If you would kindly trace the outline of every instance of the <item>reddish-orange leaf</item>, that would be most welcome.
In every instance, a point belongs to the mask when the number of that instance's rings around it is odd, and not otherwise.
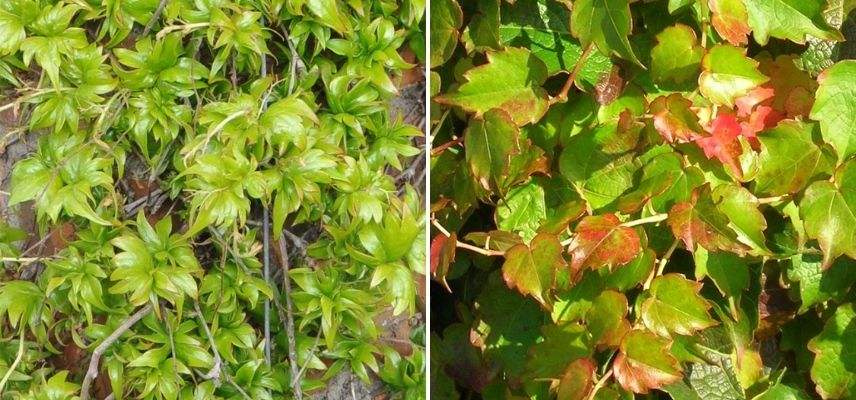
[[[765,55],[758,58],[760,71],[771,79],[763,87],[774,90],[775,96],[770,99],[769,104],[775,110],[784,114],[783,118],[808,117],[814,102],[814,95],[819,84],[810,75],[796,66],[793,56],[784,55],[778,56],[775,60]]]
[[[675,204],[669,212],[668,223],[675,237],[681,239],[688,250],[693,251],[699,245],[710,251],[722,250],[742,254],[746,252],[746,248],[738,242],[737,235],[729,226],[729,219],[725,214],[718,210],[713,202],[709,185],[705,185],[694,190],[690,201],[683,202]]]
[[[577,271],[585,267],[594,268],[620,266],[632,261],[641,252],[641,245],[639,236],[633,228],[621,226],[621,221],[613,214],[607,214],[600,216],[590,216],[583,219],[577,226],[575,230],[576,234],[571,244],[569,251],[572,255],[572,270]]]
[[[557,389],[557,399],[568,400],[583,400],[588,398],[593,386],[593,377],[596,370],[596,365],[592,359],[588,358],[581,358],[570,363],[561,377],[558,382]]]
[[[699,124],[698,117],[695,112],[691,110],[692,102],[688,99],[684,98],[681,94],[676,93],[668,96],[661,96],[654,100],[650,105],[650,111],[653,115],[653,120],[655,128],[665,140],[671,143],[678,142],[688,142],[699,136],[703,129]]]
[[[616,379],[625,389],[636,393],[645,394],[654,389],[658,389],[680,380],[682,375],[680,365],[670,352],[670,344],[667,339],[661,338],[648,331],[636,329],[629,332],[623,339],[618,353],[613,363],[613,372]]]
[[[727,113],[720,113],[713,121],[710,128],[710,136],[702,137],[695,139],[696,143],[702,148],[706,156],[711,159],[716,158],[734,173],[738,178],[742,178],[742,169],[739,162],[739,158],[743,151],[742,147],[738,139],[741,134],[742,129],[738,120],[733,114]]]
[[[748,35],[751,31],[748,21],[748,13],[742,0],[709,0],[709,4],[712,15],[711,21],[713,26],[717,33],[730,43],[736,46],[746,45],[748,42]]]
[[[430,256],[430,268],[435,280],[442,284],[448,291],[451,291],[446,280],[450,265],[454,262],[456,251],[457,237],[455,232],[452,232],[450,237],[442,233],[435,236],[431,243]]]

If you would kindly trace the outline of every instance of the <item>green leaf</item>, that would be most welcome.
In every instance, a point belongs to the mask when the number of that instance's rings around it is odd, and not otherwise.
[[[499,108],[507,112],[516,125],[520,126],[538,121],[546,112],[548,105],[547,92],[541,87],[547,76],[546,65],[528,50],[519,48],[509,48],[498,52],[487,52],[487,63],[467,71],[464,75],[467,81],[454,91],[435,97],[434,101],[446,105],[456,106],[480,116],[494,108]]]
[[[647,297],[641,304],[640,315],[646,327],[659,335],[666,337],[673,334],[684,335],[690,335],[716,324],[707,311],[711,305],[698,293],[701,288],[701,283],[688,280],[679,274],[670,273],[656,278],[652,281]]]
[[[543,341],[531,347],[526,362],[526,376],[533,379],[558,378],[573,361],[590,356],[593,349],[586,328],[578,324],[571,323],[558,325],[550,324],[542,327]]]
[[[777,38],[790,40],[799,43],[804,43],[809,35],[822,39],[842,40],[841,34],[826,24],[822,14],[826,2],[821,0],[744,0],[748,14],[748,21],[753,30],[755,39],[760,45],[766,45],[770,36]]]
[[[40,310],[42,309],[45,294],[37,285],[28,281],[16,280],[0,283],[0,318],[5,314],[8,318],[9,324],[12,328],[18,328],[19,321],[22,326],[30,326],[31,329],[35,329],[34,324],[38,322]]]
[[[815,102],[811,110],[811,118],[820,121],[821,129],[824,140],[836,150],[839,160],[844,160],[856,153],[856,104],[852,101],[856,93],[856,83],[853,78],[856,73],[856,61],[849,60],[840,62],[823,72],[819,78],[820,86],[817,91]]]
[[[758,63],[745,55],[745,50],[727,45],[716,45],[708,51],[702,62],[703,70],[699,79],[699,89],[706,98],[715,104],[733,107],[736,98],[746,95],[752,89],[770,80],[758,70]]]
[[[668,341],[647,331],[635,329],[630,331],[623,339],[618,354],[613,362],[612,369],[616,380],[626,389],[635,393],[646,394],[652,389],[658,389],[681,379],[681,368],[676,359],[670,354]]]
[[[744,290],[748,288],[750,279],[748,262],[744,259],[732,253],[724,252],[709,252],[701,248],[697,248],[694,254],[694,259],[696,267],[696,275],[697,279],[702,279],[705,275],[709,276],[719,290],[725,295],[735,298],[739,298]]]
[[[444,64],[453,54],[458,42],[459,34],[459,30],[463,24],[463,16],[462,11],[456,0],[438,0],[430,2],[430,13],[431,17],[430,36],[431,49],[430,59],[432,68],[438,67]]]
[[[829,173],[834,164],[834,157],[830,153],[813,142],[812,138],[815,124],[795,121],[783,121],[775,127],[762,133],[758,138],[761,144],[761,151],[758,162],[759,169],[755,179],[754,193],[775,196],[796,193],[805,188],[813,177],[818,175]]]
[[[510,168],[511,159],[520,153],[519,130],[512,120],[510,115],[500,109],[494,109],[487,112],[481,117],[472,118],[464,136],[464,142],[466,150],[466,159],[473,177],[486,191],[499,186],[499,179],[507,175]]]
[[[730,222],[727,216],[717,208],[711,197],[709,186],[705,185],[693,191],[691,200],[675,204],[669,211],[668,223],[675,237],[682,240],[688,250],[694,250],[697,245],[703,247],[709,251],[722,250],[742,254],[746,251],[738,240],[738,235],[729,227]]]
[[[499,29],[502,45],[527,48],[545,64],[549,75],[554,75],[560,72],[574,69],[583,52],[583,47],[572,35],[569,27],[570,13],[565,5],[551,0],[535,0],[537,1],[517,2],[510,4],[504,1],[501,11],[501,24]],[[611,68],[610,58],[598,52],[592,52],[577,74],[577,82],[584,82],[588,87],[593,87],[601,76],[608,73]]]
[[[856,283],[856,261],[848,258],[838,258],[826,271],[822,267],[822,258],[818,256],[805,254],[798,254],[790,258],[787,262],[787,278],[794,282],[800,301],[799,313],[803,313],[817,305],[836,298],[843,298],[851,287]]]
[[[704,49],[698,44],[695,31],[686,25],[679,24],[667,28],[657,35],[657,44],[651,51],[651,75],[655,82],[661,83],[670,83],[681,85],[688,83],[695,83],[699,71]]]
[[[759,208],[759,201],[751,192],[740,185],[719,185],[712,193],[713,200],[717,203],[717,207],[729,220],[729,227],[738,234],[738,239],[756,251],[763,254],[770,253],[766,247],[764,233],[767,227],[767,223]]]
[[[638,65],[642,65],[635,54],[628,39],[632,26],[630,8],[627,0],[577,0],[573,6],[571,16],[571,31],[580,41],[584,48],[595,43],[601,52],[607,55],[615,54]]]
[[[477,12],[473,16],[464,34],[468,37],[468,42],[465,38],[465,45],[472,44],[477,50],[486,49],[496,49],[500,48],[500,34],[499,30],[500,24],[500,0],[480,0],[477,5]]]
[[[617,347],[620,345],[622,337],[630,330],[630,324],[625,318],[628,312],[628,302],[624,294],[614,291],[608,290],[603,292],[593,301],[592,306],[586,316],[586,326],[593,340],[598,346]]]
[[[527,242],[534,238],[538,229],[547,218],[544,188],[534,182],[519,186],[510,190],[501,203],[497,205],[495,216],[497,228],[504,231],[516,232]]]
[[[856,191],[852,190],[856,185],[856,161],[850,161],[839,169],[835,176],[835,183],[824,181],[819,181],[809,186],[799,204],[800,214],[804,222],[806,234],[811,238],[817,240],[824,254],[823,261],[824,268],[828,268],[834,259],[843,254],[847,254],[850,258],[856,258]]]
[[[521,294],[531,296],[545,307],[550,309],[552,302],[549,293],[554,286],[556,273],[563,268],[566,268],[566,263],[562,256],[562,246],[556,236],[542,233],[533,238],[530,245],[520,244],[514,246],[505,253],[505,261],[502,267],[503,278],[509,288],[518,290]]]
[[[827,321],[821,333],[809,342],[808,347],[815,355],[814,362],[811,369],[811,377],[817,386],[817,390],[824,398],[841,399],[849,398],[856,393],[856,374],[850,366],[853,360],[851,350],[856,344],[856,312],[852,303],[847,303],[838,307],[834,313]]]
[[[603,214],[605,215],[585,217],[575,228],[575,235],[567,250],[572,256],[571,270],[578,271],[584,268],[590,268],[595,269],[605,267],[611,270],[631,262],[641,251],[641,242],[639,236],[633,228],[622,226],[616,215],[612,214]]]

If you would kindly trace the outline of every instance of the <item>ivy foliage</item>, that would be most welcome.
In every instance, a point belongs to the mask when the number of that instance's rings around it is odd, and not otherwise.
[[[437,398],[534,399],[848,399],[856,397],[853,356],[856,267],[856,119],[856,63],[851,59],[854,2],[837,0],[586,0],[480,1],[435,0],[431,2],[432,155],[431,160],[432,243],[432,396]]]
[[[422,132],[389,107],[391,101],[416,79],[425,48],[422,0],[5,0],[0,3],[0,110],[5,114],[1,149],[29,145],[32,150],[15,164],[1,194],[5,222],[0,222],[0,390],[1,399],[248,399],[301,398],[324,388],[329,378],[348,371],[367,383],[382,380],[393,398],[424,399],[425,341],[417,303],[425,256],[424,210],[419,172]],[[10,223],[24,220],[31,209],[37,224],[29,234]],[[409,327],[402,337],[391,337],[389,323]]]

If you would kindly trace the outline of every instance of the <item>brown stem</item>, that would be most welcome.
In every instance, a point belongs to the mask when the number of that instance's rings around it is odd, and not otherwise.
[[[450,141],[442,144],[432,149],[431,155],[436,156],[440,154],[449,148],[459,144],[463,142],[463,137],[458,137]]]
[[[143,37],[147,36],[150,32],[154,24],[160,17],[165,8],[169,1],[170,0],[161,0],[158,6],[152,16],[147,23],[144,28],[141,34],[142,38]]]
[[[291,282],[289,272],[288,252],[285,237],[281,234],[278,241],[279,255],[281,263],[283,280],[283,287],[285,292],[286,306],[286,326],[288,342],[289,363],[292,375],[292,379],[291,383],[293,394],[297,400],[302,400],[301,382],[296,349],[295,334],[291,288]]]
[[[550,103],[553,104],[567,101],[567,96],[577,77],[582,68],[586,63],[594,47],[594,43],[590,43],[583,51],[573,69],[569,75],[567,81],[558,95],[550,99]]]
[[[151,313],[153,309],[152,303],[147,305],[139,309],[129,317],[95,348],[91,357],[86,374],[82,383],[80,400],[88,400],[92,380],[98,376],[100,359],[105,351],[129,329],[141,319]]]

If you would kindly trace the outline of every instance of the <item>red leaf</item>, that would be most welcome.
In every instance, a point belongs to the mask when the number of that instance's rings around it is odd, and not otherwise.
[[[620,220],[613,214],[607,214],[600,216],[590,216],[583,219],[575,229],[576,235],[570,245],[570,252],[573,257],[571,268],[576,272],[585,267],[596,268],[606,266],[610,267],[623,265],[633,260],[641,250],[640,238],[634,229],[621,226]]]
[[[650,111],[653,115],[653,120],[655,128],[665,140],[671,143],[676,142],[688,142],[699,136],[702,129],[698,121],[698,117],[691,108],[693,102],[676,93],[668,96],[661,96],[654,100],[650,105]]]
[[[743,151],[742,147],[738,139],[741,134],[742,130],[739,122],[735,116],[729,113],[720,113],[713,121],[710,128],[710,136],[697,138],[696,143],[703,149],[706,156],[711,159],[716,158],[732,171],[738,178],[742,178],[742,170],[739,162],[739,158]]]
[[[445,287],[448,291],[452,292],[446,281],[446,276],[450,266],[455,260],[457,239],[456,233],[452,232],[450,237],[442,233],[435,236],[431,243],[430,256],[430,270],[435,279]]]

